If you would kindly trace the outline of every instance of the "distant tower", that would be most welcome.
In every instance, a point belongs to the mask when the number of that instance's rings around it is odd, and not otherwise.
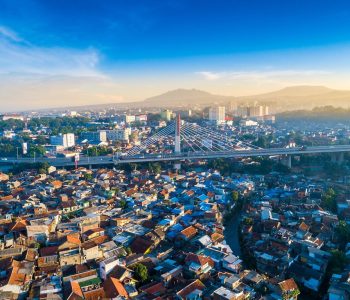
[[[175,127],[175,153],[180,153],[181,151],[180,133],[181,127],[181,122],[180,115],[181,114],[177,113]]]
[[[25,121],[24,124],[24,131],[28,131],[28,119],[26,118],[23,120]]]

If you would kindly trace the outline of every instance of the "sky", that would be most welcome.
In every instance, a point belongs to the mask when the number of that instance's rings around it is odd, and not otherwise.
[[[18,110],[131,101],[138,101],[176,88],[192,88],[201,89],[215,94],[236,96],[257,94],[295,85],[322,85],[338,89],[350,89],[350,1],[328,0],[118,0],[0,0],[0,111]]]

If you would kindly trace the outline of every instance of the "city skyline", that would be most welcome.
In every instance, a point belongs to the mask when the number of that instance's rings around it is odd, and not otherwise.
[[[76,1],[72,3],[68,1],[12,1],[0,0],[0,91],[1,111],[76,105],[102,104],[116,102],[138,101],[177,88],[201,89],[216,94],[233,96],[252,95],[275,90],[292,85],[323,85],[337,89],[346,89],[350,78],[348,54],[350,50],[349,16],[350,4],[345,1],[309,1],[305,4],[298,1],[251,1],[220,1],[215,4],[209,1],[159,1],[128,2],[116,1]]]

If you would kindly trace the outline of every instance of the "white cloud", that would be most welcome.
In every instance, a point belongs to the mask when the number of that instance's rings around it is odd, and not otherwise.
[[[79,76],[91,76],[102,77],[106,76],[102,72],[98,70],[98,66],[100,58],[98,52],[92,48],[81,50],[67,48],[49,47],[38,47],[22,39],[13,31],[3,26],[0,26],[0,72],[3,74],[15,73],[16,74],[41,74],[53,76],[54,75]]]
[[[200,75],[206,79],[207,80],[216,80],[222,78],[222,73],[218,73],[207,71],[202,71],[200,72],[196,72],[196,74]]]
[[[13,41],[18,42],[22,41],[22,40],[15,32],[8,28],[4,26],[0,26],[0,38],[1,36],[8,39],[9,39]]]
[[[118,101],[123,99],[120,93],[121,86],[100,70],[100,53],[93,48],[79,49],[52,47],[41,47],[34,45],[29,41],[22,39],[13,31],[0,25],[0,111],[6,111],[26,109],[34,109],[42,107],[52,107],[73,105],[94,104]]]
[[[246,80],[266,80],[286,78],[309,77],[321,75],[327,75],[332,73],[328,71],[318,70],[295,70],[289,69],[291,70],[270,70],[266,71],[264,70],[242,71],[233,71],[215,72],[207,71],[195,72],[195,74],[199,75],[203,78],[207,80],[217,80],[226,79],[233,80],[237,79]]]

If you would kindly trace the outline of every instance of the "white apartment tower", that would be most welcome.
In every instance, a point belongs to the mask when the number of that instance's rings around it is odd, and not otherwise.
[[[74,133],[66,133],[68,134],[63,134],[56,136],[52,136],[50,137],[50,141],[52,145],[61,146],[65,147],[63,148],[68,148],[74,146],[75,144],[75,137]]]
[[[225,107],[223,106],[218,106],[216,107],[211,107],[209,110],[209,120],[219,122],[224,122],[225,120]]]

